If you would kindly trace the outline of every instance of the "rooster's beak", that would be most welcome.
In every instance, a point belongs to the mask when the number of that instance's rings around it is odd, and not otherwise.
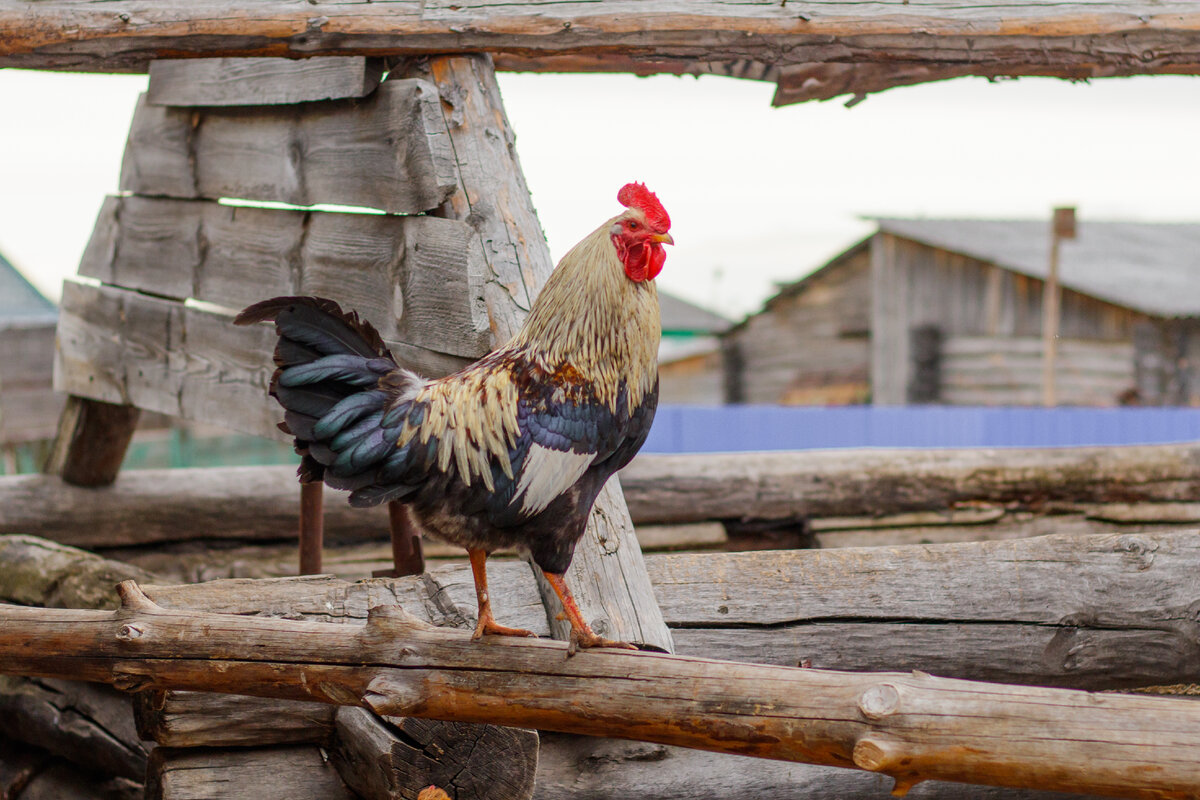
[[[674,240],[668,232],[663,234],[659,234],[652,237],[652,241],[657,243],[674,245]]]

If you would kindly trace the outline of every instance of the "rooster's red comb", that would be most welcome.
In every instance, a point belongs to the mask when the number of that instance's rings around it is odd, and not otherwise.
[[[643,212],[650,227],[656,231],[664,233],[670,228],[670,220],[668,214],[659,201],[655,194],[649,191],[643,183],[632,182],[627,184],[620,189],[617,198],[622,205],[628,208],[637,208]]]

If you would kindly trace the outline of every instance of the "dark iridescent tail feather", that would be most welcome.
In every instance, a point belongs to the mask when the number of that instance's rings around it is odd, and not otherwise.
[[[314,297],[279,297],[249,306],[234,319],[239,326],[273,319],[279,339],[274,356],[276,367],[269,390],[286,410],[281,429],[296,437],[295,448],[303,456],[299,473],[303,482],[325,480],[331,487],[354,490],[365,489],[376,482],[388,456],[394,456],[403,418],[393,419],[385,426],[381,420],[395,392],[378,384],[381,377],[400,370],[375,329],[352,312],[344,312],[335,301]]]

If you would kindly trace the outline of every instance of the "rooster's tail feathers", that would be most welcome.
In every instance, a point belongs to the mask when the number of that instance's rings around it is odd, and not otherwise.
[[[352,313],[344,312],[335,301],[312,297],[278,297],[248,307],[234,321],[242,325],[274,320],[279,339],[275,352],[276,370],[271,382],[271,392],[285,409],[283,430],[296,437],[296,450],[303,456],[300,471],[302,481],[323,480],[332,487],[354,491],[375,489],[381,471],[394,471],[409,455],[397,444],[417,389],[425,382],[419,376],[398,367],[375,329]],[[412,489],[392,484],[389,493],[400,497]],[[376,504],[376,490],[359,499],[362,504]]]

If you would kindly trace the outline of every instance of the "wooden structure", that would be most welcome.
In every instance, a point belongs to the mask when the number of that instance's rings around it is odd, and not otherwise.
[[[172,1],[120,0],[96,10],[80,0],[1,0],[0,11],[0,66],[81,71],[144,71],[155,58],[254,56],[292,57],[364,55],[412,56],[434,53],[491,52],[501,69],[568,72],[589,71],[730,75],[776,82],[775,105],[847,95],[857,97],[896,86],[974,75],[983,77],[1042,75],[1078,80],[1114,76],[1200,73],[1200,11],[1190,2],[1080,2],[998,5],[966,0],[927,5],[891,0],[866,6],[853,0],[738,3],[699,0],[680,6],[620,0],[582,6],[537,0],[506,4],[460,5],[452,2],[346,3],[315,8],[250,0]]]
[[[802,661],[823,669],[932,669],[942,676],[1093,689],[1196,680],[1192,623],[1180,623],[1180,610],[1194,601],[1189,575],[1198,561],[1192,532],[1172,535],[1056,536],[1018,542],[717,556],[686,554],[651,557],[650,565],[665,613],[679,635],[681,653],[789,666]],[[405,768],[392,757],[365,770],[336,754],[381,735],[394,744],[373,752],[398,752],[438,738],[416,726],[403,735],[327,705],[156,690],[136,702],[139,731],[159,744],[148,773],[167,797],[265,797],[254,776],[268,771],[296,797],[336,796],[333,772],[383,779]],[[638,786],[678,797],[784,796],[801,788],[820,798],[886,796],[889,783],[860,772],[747,760],[656,745],[609,742],[544,734],[537,769],[537,797],[568,798],[575,792],[616,800]],[[397,603],[429,622],[470,631],[473,594],[466,565],[446,565],[425,577],[348,583],[327,578],[225,581],[197,586],[148,586],[150,596],[180,623],[190,610],[239,615],[259,632],[272,630],[268,615],[351,628],[316,636],[321,641],[348,638],[360,641],[372,607]],[[0,601],[60,607],[113,607],[112,580],[149,578],[134,568],[31,537],[0,537]],[[104,716],[105,698],[89,686],[38,681],[18,686],[0,684],[0,708],[13,709],[18,742],[44,741],[62,697],[74,696],[71,727],[46,744],[54,754],[91,746],[93,763],[106,763],[102,774],[115,775],[139,758],[128,720]],[[102,649],[120,649],[123,676],[152,680],[167,673],[136,666],[165,641],[183,641],[203,649],[205,637],[168,636],[155,615],[145,624],[125,613],[117,624],[96,616],[104,640],[91,650],[98,676],[105,669]],[[539,599],[528,583],[514,579],[522,564],[500,563],[495,600],[509,620],[548,632]],[[918,797],[1050,800],[1043,792],[990,790],[934,781],[919,787]],[[604,668],[610,654],[585,654],[562,663],[560,651],[538,674]],[[392,632],[367,644],[396,650],[398,641],[410,642],[409,660],[428,657],[436,643]],[[1151,703],[1154,725],[1189,711],[1195,703],[1179,700]],[[808,670],[814,682],[891,681],[891,676],[852,676]],[[0,655],[3,671],[31,663],[25,647]],[[1135,701],[1106,732],[1139,724]],[[211,628],[227,638],[245,624],[229,615]],[[942,684],[918,677],[905,703]],[[296,647],[301,636],[272,636],[269,648]],[[1088,695],[1085,705],[1095,709],[1119,698]],[[18,608],[3,630],[39,612]],[[309,679],[311,691],[332,691],[332,684]],[[218,646],[233,660],[237,637]],[[519,642],[511,656],[519,656],[538,644]],[[1137,797],[1137,781],[1114,793]],[[111,637],[125,628],[141,630],[142,636]],[[334,753],[332,765],[321,760],[317,747]],[[388,624],[388,615],[376,612],[376,625]],[[1149,775],[1174,775],[1174,766]]]
[[[961,405],[1035,405],[1041,401],[1043,381],[1042,300],[1050,248],[1050,223],[881,219],[878,232],[767,301],[763,310],[733,328],[723,339],[721,364],[728,401],[789,404],[942,403]],[[1055,371],[1057,403],[1072,405],[1193,405],[1200,402],[1193,350],[1200,346],[1200,299],[1193,277],[1200,225],[1105,223],[1084,221],[1076,239],[1062,242],[1062,303]]]
[[[0,447],[3,451],[5,473],[16,472],[16,448],[20,445],[53,438],[62,402],[52,391],[52,366],[57,313],[53,304],[37,290],[0,254]]]
[[[962,75],[1048,74],[1076,78],[1198,70],[1200,15],[1187,4],[1161,4],[1151,12],[1116,2],[1099,15],[1090,3],[1006,10],[962,1],[932,14],[920,6],[836,3],[694,4],[683,14],[651,4],[616,2],[586,8],[547,2],[466,8],[451,4],[149,3],[119,0],[100,9],[72,0],[0,0],[0,66],[106,71],[151,70],[151,92],[138,109],[122,176],[123,196],[107,202],[80,270],[97,283],[74,283],[64,295],[58,382],[70,394],[52,464],[68,483],[110,485],[141,407],[196,419],[234,420],[251,432],[269,432],[275,414],[263,396],[271,342],[267,331],[231,329],[228,311],[267,294],[321,291],[387,324],[383,334],[403,361],[430,373],[451,369],[513,333],[550,267],[496,91],[493,63],[503,68],[728,74],[777,81],[779,104]],[[163,747],[149,757],[151,797],[212,796],[212,787],[167,781],[235,776],[262,800],[260,781],[289,765],[313,777],[287,785],[288,798],[350,796],[345,784],[379,796],[411,796],[419,744],[458,741],[446,733],[381,719],[395,712],[457,716],[396,682],[378,686],[377,717],[343,715],[319,720],[341,745],[332,761],[357,778],[340,782],[312,745],[201,753]],[[59,655],[72,658],[72,676],[111,678],[101,652],[115,646],[130,668],[116,670],[127,689],[155,683],[136,647],[149,655],[161,632],[220,646],[191,656],[227,658],[231,689],[254,688],[233,678],[272,666],[252,663],[220,631],[263,634],[263,654],[289,662],[286,671],[310,674],[292,639],[353,641],[352,658],[388,663],[413,656],[395,645],[400,632],[461,648],[460,635],[424,631],[384,610],[363,630],[318,630],[308,623],[221,619],[153,609],[130,587],[114,634],[111,617],[5,609],[5,620],[101,621],[102,648],[51,651],[80,638],[47,638],[46,661],[31,670],[23,640],[17,671],[46,673]],[[603,495],[570,577],[586,616],[604,634],[673,647],[616,484]],[[926,775],[1011,780],[998,765],[902,748],[857,720],[810,757],[895,774],[905,783]],[[371,705],[336,657],[315,671],[304,689],[276,680],[279,690],[349,705]],[[425,576],[382,584],[440,622],[459,624],[448,588]],[[758,718],[712,729],[712,708],[693,707],[706,718],[689,732],[670,722],[666,741],[739,749]],[[1131,562],[1139,575],[1176,544],[1124,539],[1104,545],[1123,578]],[[1182,772],[1172,758],[1165,783],[1103,770],[1088,789],[1173,790]],[[518,767],[529,764],[528,736],[469,733],[494,764],[500,747]],[[563,705],[564,684],[547,693],[558,700],[524,719],[551,729],[584,730]],[[611,653],[588,653],[544,673],[554,681],[592,679]],[[229,205],[229,198],[292,204],[337,203],[386,212],[372,215]],[[886,687],[873,695],[865,685],[850,713],[878,722],[896,710]],[[546,632],[563,633],[554,608],[535,595],[523,608]],[[168,64],[158,58],[294,57],[308,61]],[[262,593],[254,585],[253,613],[277,601],[287,615],[303,605],[295,595]],[[560,748],[557,765],[589,763],[588,744]],[[700,586],[720,587],[712,567],[737,571],[752,564],[705,562]],[[1038,631],[1087,627],[1061,617],[1036,619]],[[514,724],[517,718],[474,709],[471,720]],[[552,644],[524,643],[537,658],[562,657]],[[437,672],[445,663],[417,659],[408,675]],[[711,613],[729,618],[731,593],[726,586]],[[597,732],[629,734],[607,711]],[[758,618],[756,606],[734,634],[740,642]],[[679,597],[694,606],[697,581],[691,577]],[[787,578],[799,586],[812,574],[807,564]],[[524,797],[525,783],[488,784]],[[908,680],[885,682],[908,702]],[[458,662],[451,673],[477,672],[477,662]],[[796,742],[771,731],[781,754]],[[375,771],[355,769],[383,750]],[[770,743],[758,740],[749,751],[770,755]],[[122,568],[106,564],[95,568],[108,578]],[[1066,635],[1064,665],[1077,652]],[[75,585],[59,580],[52,591],[65,594]],[[798,671],[814,686],[827,679]],[[1043,784],[1044,772],[1020,773]]]

